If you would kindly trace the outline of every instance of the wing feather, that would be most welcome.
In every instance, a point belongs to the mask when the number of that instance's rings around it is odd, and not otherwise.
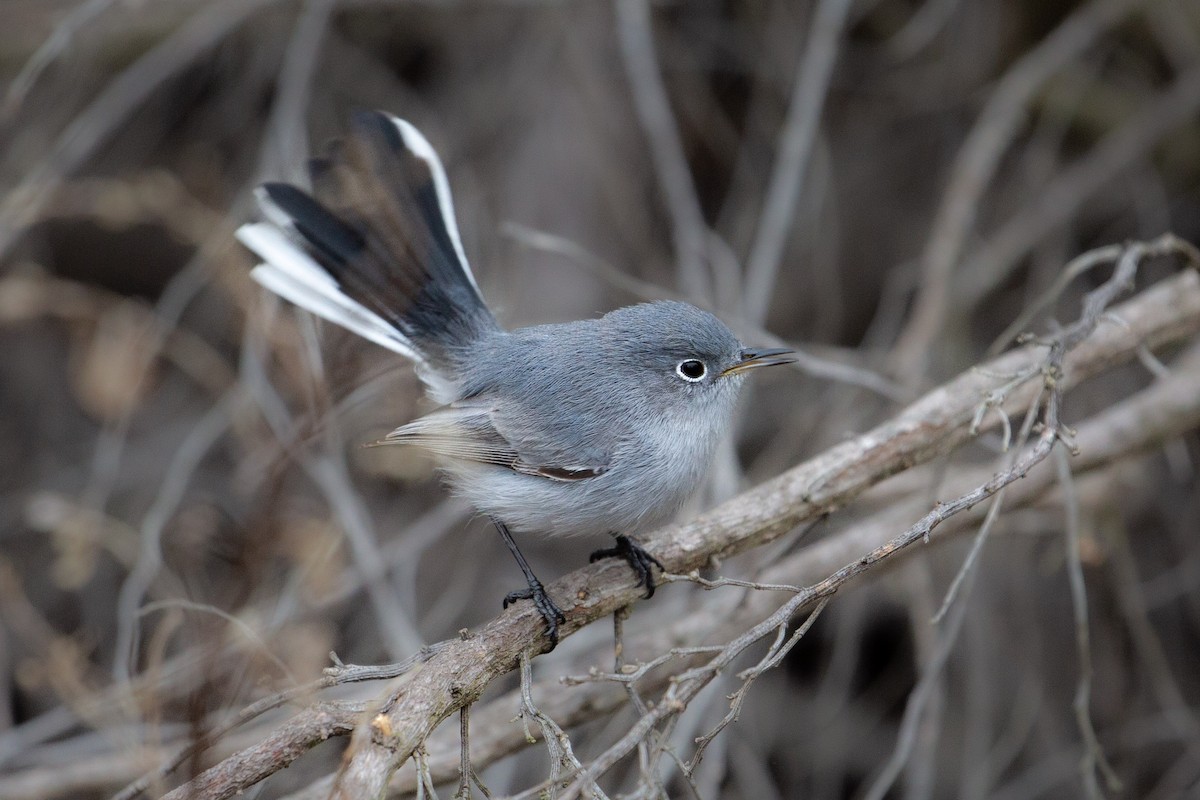
[[[547,464],[520,452],[497,429],[494,423],[494,409],[475,403],[446,406],[392,431],[378,445],[403,444],[419,445],[436,454],[448,458],[502,467],[519,473],[565,482],[577,481],[598,476],[607,470],[607,464]]]

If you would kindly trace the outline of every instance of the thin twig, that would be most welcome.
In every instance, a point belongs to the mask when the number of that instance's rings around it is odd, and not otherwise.
[[[1065,169],[1044,187],[974,253],[965,258],[953,305],[961,309],[975,308],[986,296],[1010,277],[1028,250],[1048,234],[1077,216],[1079,207],[1088,199],[1099,192],[1132,163],[1141,158],[1173,130],[1192,124],[1200,110],[1200,65],[1178,76],[1169,88],[1137,110],[1129,122],[1110,133],[1085,156]]]
[[[584,767],[574,754],[570,741],[563,729],[547,716],[538,710],[532,699],[532,678],[529,654],[525,651],[521,657],[520,675],[521,679],[522,714],[527,718],[532,718],[538,725],[542,732],[542,738],[550,754],[551,765],[548,786],[551,798],[556,797],[563,766],[567,766],[574,773],[584,772]],[[607,796],[592,780],[587,787],[596,797],[607,800]]]
[[[1165,382],[1160,382],[1080,426],[1078,437],[1081,454],[1074,459],[1074,467],[1080,474],[1111,467],[1118,459],[1129,458],[1200,424],[1200,373],[1182,364]],[[831,539],[824,540],[772,564],[763,576],[764,581],[817,581],[839,565],[884,541],[903,520],[905,507],[891,507]],[[711,597],[720,607],[702,606],[687,617],[638,637],[637,651],[665,653],[673,643],[698,636],[726,638],[736,636],[770,612],[771,594],[755,592],[746,602],[729,604],[729,595],[722,593]],[[671,673],[646,669],[639,675],[603,675],[596,671],[586,677],[564,680],[568,685],[591,684],[559,696],[547,694],[547,702],[555,702],[555,719],[567,727],[611,713],[614,700],[624,696],[606,691],[605,684],[636,676],[643,694],[665,688]],[[486,764],[525,745],[519,734],[508,725],[511,706],[518,701],[515,695],[496,699],[472,716],[476,720],[487,714],[494,724],[477,726],[475,735]],[[1005,490],[1007,508],[1026,507],[1052,490],[1052,485],[1042,479],[1014,483]],[[437,751],[438,774],[446,781],[458,779],[459,744],[444,735]],[[963,514],[949,521],[931,541],[936,543],[947,535],[960,535],[979,525],[979,514]],[[1020,748],[1020,724],[1000,743],[993,769],[1001,769]],[[983,467],[954,475],[961,487],[988,480],[992,469]],[[691,647],[692,659],[721,651],[722,645]],[[412,791],[411,773],[406,771],[402,780],[392,782],[398,791]],[[886,564],[899,564],[907,552],[913,555],[923,551],[898,551]],[[723,620],[719,628],[713,629],[711,619]],[[304,795],[304,800],[323,795]]]
[[[794,223],[796,206],[803,190],[811,151],[816,140],[821,114],[848,13],[852,4],[851,0],[820,0],[816,8],[805,47],[795,71],[793,91],[789,104],[787,117],[781,130],[777,156],[761,211],[759,227],[747,260],[743,312],[746,318],[760,324],[765,318],[782,259],[788,232]]]
[[[118,126],[170,78],[189,66],[194,60],[210,50],[257,12],[279,0],[223,0],[203,5],[191,19],[122,72],[102,90],[57,139],[50,153],[29,172],[21,183],[0,205],[0,257],[5,256],[30,221],[36,218],[64,179],[81,168],[89,157],[108,140]]]
[[[751,581],[721,577],[714,579],[707,579],[702,577],[696,569],[686,575],[679,575],[665,572],[659,579],[661,583],[687,582],[696,584],[707,590],[728,586],[767,591],[781,591],[795,593],[802,591],[800,587],[784,584],[769,584]]]
[[[931,344],[938,335],[949,308],[952,275],[973,226],[982,197],[1004,153],[1023,120],[1030,101],[1049,78],[1070,63],[1114,25],[1144,5],[1141,0],[1093,0],[1068,17],[1038,45],[1020,58],[1002,77],[955,158],[952,175],[937,212],[922,258],[922,288],[910,319],[894,349],[902,374],[920,374]]]
[[[776,667],[788,653],[809,630],[829,601],[828,597],[818,602],[803,624],[783,643],[782,638],[786,631],[786,625],[780,626],[778,638],[758,664],[737,674],[737,678],[743,682],[732,696],[730,710],[716,727],[696,740],[697,748],[692,758],[687,765],[689,773],[693,772],[702,760],[705,750],[717,735],[731,723],[737,720],[752,681],[768,670]]]
[[[117,634],[114,652],[113,675],[117,681],[127,681],[131,678],[132,664],[137,654],[139,607],[161,565],[161,539],[163,531],[180,503],[200,462],[232,424],[235,412],[244,399],[240,388],[234,388],[218,403],[212,407],[180,443],[165,473],[154,503],[144,516],[140,530],[140,548],[138,564],[122,584],[117,603]]]
[[[615,0],[618,40],[639,120],[648,138],[654,168],[665,196],[667,210],[672,222],[672,233],[681,289],[690,297],[705,303],[712,297],[708,250],[709,231],[697,196],[676,123],[655,55],[650,4],[647,0]]]
[[[811,348],[781,339],[750,318],[734,315],[721,308],[721,316],[739,335],[756,344],[787,347],[794,350],[795,368],[816,379],[832,381],[860,387],[893,401],[910,400],[910,393],[881,374],[847,362],[853,355],[852,350],[825,350],[847,359],[816,355]],[[503,225],[503,232],[528,247],[568,258],[614,287],[640,300],[688,300],[709,310],[717,310],[705,302],[682,293],[667,290],[652,283],[634,278],[569,239],[512,222]]]
[[[461,747],[460,780],[458,790],[455,795],[455,800],[471,800],[471,781],[473,773],[470,758],[469,717],[470,705],[464,705],[460,711],[460,737]]]
[[[964,440],[979,396],[994,380],[974,371],[932,393],[880,428],[835,448],[796,470],[688,524],[665,529],[648,544],[668,568],[687,572],[715,555],[728,555],[775,538],[806,519],[842,503],[900,467],[927,460],[953,442]],[[350,796],[380,792],[392,771],[442,718],[474,700],[492,678],[519,664],[520,654],[533,640],[545,645],[545,633],[537,612],[520,603],[467,639],[455,640],[388,692],[380,706],[387,733],[378,725],[357,735],[342,773],[340,791]],[[1131,358],[1142,341],[1163,342],[1167,331],[1176,338],[1200,328],[1200,283],[1191,271],[1167,281],[1120,308],[1119,314],[1129,325],[1097,327],[1107,305],[1124,288],[1147,250],[1144,244],[1129,247],[1111,280],[1087,298],[1081,321],[1064,329],[1047,354],[1025,348],[1008,354],[987,366],[999,374],[1020,372],[1029,362],[1048,364],[1040,390],[1048,380],[1058,393],[1119,357]],[[1008,470],[929,512],[910,529],[794,596],[781,608],[734,642],[746,646],[775,631],[782,622],[928,535],[933,529],[1019,479],[1049,452],[1060,431],[1054,403],[1048,405],[1045,427],[1034,446]],[[598,563],[548,587],[553,597],[575,597],[560,635],[568,636],[581,626],[635,600],[638,592],[618,565]],[[723,665],[719,656],[705,670],[684,672],[674,690],[574,783],[577,790],[622,758],[660,722],[667,719]],[[1008,403],[1029,403],[1034,391],[1017,390]],[[419,719],[405,714],[404,708],[426,708]],[[443,676],[453,674],[456,691],[449,694]]]
[[[70,10],[55,26],[53,31],[29,58],[8,86],[0,113],[8,121],[19,108],[43,71],[70,46],[77,33],[114,4],[116,0],[87,0]]]
[[[614,637],[614,674],[621,674],[624,670],[625,665],[624,656],[624,623],[633,609],[627,606],[617,610],[613,615]],[[643,781],[653,782],[654,778],[651,771],[649,749],[644,740],[638,747],[639,766]],[[647,708],[636,688],[634,681],[625,681],[623,685],[631,705],[639,715],[647,714]]]
[[[1067,571],[1071,593],[1079,667],[1079,674],[1073,705],[1077,725],[1084,742],[1084,752],[1079,763],[1080,775],[1087,796],[1095,800],[1104,797],[1096,780],[1097,768],[1103,774],[1110,791],[1120,791],[1122,783],[1107,760],[1095,732],[1090,713],[1091,688],[1093,675],[1086,589],[1079,551],[1080,537],[1079,508],[1074,488],[1074,483],[1066,454],[1061,452],[1056,455],[1055,464],[1065,512],[1065,532],[1067,555]]]
[[[931,620],[934,625],[939,624],[956,598],[959,590],[974,570],[980,554],[1002,506],[1004,491],[998,493],[992,502],[969,552],[946,593],[943,602]],[[1018,436],[1018,448],[1024,447],[1038,415],[1040,396],[1030,406]]]

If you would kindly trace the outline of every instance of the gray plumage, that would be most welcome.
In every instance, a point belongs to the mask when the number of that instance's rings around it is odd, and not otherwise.
[[[457,398],[447,407],[397,429],[385,441],[420,444],[447,458],[445,465],[455,490],[478,508],[518,530],[564,534],[644,531],[666,520],[698,486],[733,409],[744,376],[720,373],[738,363],[743,348],[730,331],[712,315],[684,303],[662,302],[622,308],[597,319],[486,334],[461,351],[455,359]],[[678,375],[678,364],[690,359],[705,363],[706,375],[695,383]]]
[[[349,135],[310,165],[312,193],[285,184],[267,183],[257,193],[266,221],[242,226],[237,236],[264,261],[250,273],[263,286],[307,310],[411,359],[440,408],[391,432],[380,444],[416,444],[440,456],[454,490],[493,519],[525,574],[529,588],[505,599],[531,598],[546,621],[552,645],[563,617],[521,555],[508,529],[556,534],[614,533],[618,546],[594,555],[625,557],[651,594],[655,559],[628,537],[665,521],[698,486],[733,410],[745,370],[788,362],[783,350],[747,350],[715,316],[682,302],[658,302],[625,307],[596,319],[504,331],[487,308],[464,255],[444,169],[430,143],[408,122],[377,112],[357,113]]]

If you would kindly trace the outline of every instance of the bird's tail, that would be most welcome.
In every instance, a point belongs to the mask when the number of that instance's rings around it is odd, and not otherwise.
[[[448,182],[439,157],[424,136],[408,122],[377,111],[356,113],[350,136],[333,144],[327,157],[310,161],[311,194],[292,185],[267,182],[257,192],[266,221],[241,226],[237,238],[264,261],[250,273],[258,283],[308,311],[414,360],[426,381],[439,393],[454,379],[455,354],[499,327],[485,304],[466,259],[457,229]]]

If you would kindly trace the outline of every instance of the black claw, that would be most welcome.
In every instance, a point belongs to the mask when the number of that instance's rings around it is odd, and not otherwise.
[[[566,621],[565,616],[549,597],[542,584],[533,573],[528,563],[517,546],[509,530],[500,520],[493,518],[493,522],[526,578],[528,589],[511,592],[504,597],[503,604],[505,608],[517,600],[530,599],[545,621],[550,642],[550,650],[554,650],[558,643],[558,626]]]
[[[598,550],[592,553],[589,558],[590,563],[606,557],[619,557],[624,559],[634,571],[638,579],[636,586],[646,586],[647,590],[645,597],[650,599],[654,594],[656,587],[652,567],[656,566],[661,570],[666,571],[662,563],[635,541],[627,536],[623,535],[616,535],[616,547]]]
[[[528,588],[511,592],[504,597],[503,604],[504,609],[516,601],[526,599],[531,600],[545,621],[550,641],[550,651],[558,645],[558,626],[566,621],[564,613],[553,603],[540,582],[531,582]]]

